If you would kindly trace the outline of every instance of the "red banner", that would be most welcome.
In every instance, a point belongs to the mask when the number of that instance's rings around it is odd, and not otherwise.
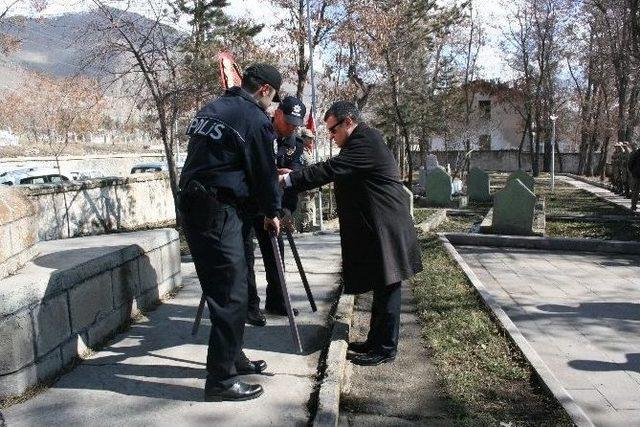
[[[307,119],[306,128],[310,130],[315,136],[316,132],[316,125],[314,117],[312,112],[310,112]]]
[[[220,52],[218,56],[220,73],[220,79],[223,90],[227,89],[234,86],[241,86],[241,71],[231,54],[227,52]]]

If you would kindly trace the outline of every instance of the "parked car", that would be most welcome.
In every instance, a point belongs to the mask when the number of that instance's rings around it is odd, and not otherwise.
[[[156,172],[167,171],[168,169],[166,164],[162,162],[152,162],[148,163],[143,163],[134,165],[131,170],[130,174],[143,173],[151,173]]]
[[[143,163],[134,165],[131,170],[130,174],[143,173],[150,173],[157,172],[168,171],[168,167],[166,163],[162,162],[151,162],[147,163]],[[182,161],[176,165],[177,171],[179,175],[185,162]]]
[[[49,168],[24,168],[5,173],[4,175],[0,177],[0,184],[12,186],[12,185],[33,184],[46,184],[64,182],[70,180],[68,176],[60,173],[57,169]]]

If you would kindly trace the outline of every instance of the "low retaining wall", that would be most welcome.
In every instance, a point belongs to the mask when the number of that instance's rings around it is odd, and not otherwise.
[[[37,241],[36,209],[30,201],[19,193],[7,188],[0,188],[0,279],[13,273],[33,257],[36,253],[35,245]]]
[[[470,168],[477,167],[486,171],[512,172],[518,170],[518,150],[476,150],[471,153],[470,160]],[[579,157],[579,153],[561,153],[559,157],[556,153],[555,165],[556,173],[563,172],[574,173],[578,173]],[[457,158],[463,158],[465,153],[458,151],[435,151],[431,153],[436,155],[440,164],[443,165],[450,163],[452,167]],[[527,171],[531,170],[531,154],[526,152],[522,154],[522,166],[520,169]],[[600,158],[600,153],[594,153],[594,163],[597,164]],[[540,155],[539,160],[540,168],[543,164],[543,155]],[[420,165],[419,161],[413,164]]]
[[[41,254],[17,273],[0,281],[0,394],[0,398],[20,394],[29,386],[54,376],[93,346],[112,335],[135,314],[144,309],[154,306],[162,295],[181,285],[179,236],[175,230],[162,229],[149,231],[38,243]]]
[[[167,226],[175,222],[175,208],[167,173],[133,175],[126,178],[117,178],[65,183],[61,184],[20,186],[20,190],[33,202],[37,209],[38,238],[42,241],[108,233],[116,231],[130,231]]]

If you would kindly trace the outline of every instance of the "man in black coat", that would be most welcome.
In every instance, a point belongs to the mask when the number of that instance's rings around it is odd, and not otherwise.
[[[401,283],[423,269],[415,229],[410,214],[408,197],[402,186],[397,165],[380,132],[363,123],[357,107],[350,102],[340,101],[333,104],[323,117],[334,142],[342,150],[335,158],[280,176],[281,185],[302,191],[322,186],[330,182],[335,182],[335,194],[340,227],[345,293],[358,294],[373,290],[374,294],[369,334],[366,342],[350,343],[349,349],[358,354],[352,359],[353,363],[361,365],[375,365],[393,360],[396,356],[400,321]]]

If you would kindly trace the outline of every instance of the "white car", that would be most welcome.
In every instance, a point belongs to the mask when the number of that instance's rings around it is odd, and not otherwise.
[[[44,184],[64,182],[71,180],[67,176],[60,173],[57,169],[51,168],[23,168],[7,172],[0,177],[0,184],[11,186],[15,185],[30,184]]]

